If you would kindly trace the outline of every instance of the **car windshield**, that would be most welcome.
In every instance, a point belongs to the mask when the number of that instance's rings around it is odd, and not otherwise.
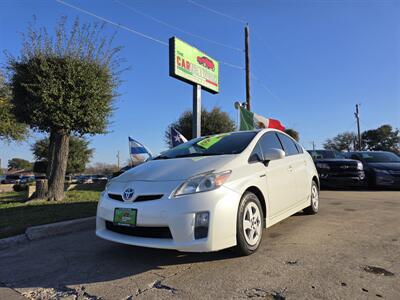
[[[344,154],[340,152],[336,151],[326,150],[310,150],[309,152],[311,156],[315,159],[340,159],[345,158]]]
[[[241,153],[245,149],[258,132],[250,131],[245,132],[240,132],[226,133],[193,139],[175,147],[162,153],[154,159],[167,159],[185,157],[208,156],[214,155],[235,154]]]
[[[375,163],[386,162],[400,162],[400,158],[396,155],[394,153],[388,152],[362,152],[360,154],[363,160],[364,160],[367,162]]]

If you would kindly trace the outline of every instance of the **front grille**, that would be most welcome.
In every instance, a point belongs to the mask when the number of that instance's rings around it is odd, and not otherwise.
[[[148,201],[155,200],[159,199],[163,197],[163,194],[157,194],[155,195],[141,195],[139,196],[135,199],[132,201],[137,202]],[[119,201],[124,201],[122,197],[122,195],[118,194],[112,194],[110,193],[108,194],[109,198]]]
[[[137,197],[134,201],[135,202],[145,201],[156,200],[161,198],[164,196],[161,194],[157,195],[142,195]]]
[[[109,198],[119,201],[123,201],[123,199],[121,195],[119,194],[114,194],[108,193]]]
[[[357,165],[347,164],[330,164],[330,170],[333,171],[341,172],[356,171],[357,169]]]
[[[139,226],[135,227],[132,227],[117,225],[112,222],[108,221],[106,221],[106,228],[111,231],[122,234],[139,237],[151,238],[168,239],[172,239],[172,235],[170,230],[169,227],[143,227]]]

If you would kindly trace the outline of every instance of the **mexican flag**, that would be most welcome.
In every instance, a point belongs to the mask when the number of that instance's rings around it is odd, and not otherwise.
[[[285,130],[285,127],[277,120],[269,118],[266,118],[249,111],[242,107],[240,107],[240,129],[241,131],[267,128],[272,128],[277,129],[283,131]]]

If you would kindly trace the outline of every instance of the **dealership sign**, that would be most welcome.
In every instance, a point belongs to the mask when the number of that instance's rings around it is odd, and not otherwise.
[[[170,76],[174,77],[191,84],[199,85],[204,89],[214,94],[219,92],[219,62],[204,53],[173,36],[169,41],[169,55],[170,57],[169,62]]]

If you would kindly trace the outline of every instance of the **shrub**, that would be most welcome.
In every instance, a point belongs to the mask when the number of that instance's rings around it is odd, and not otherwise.
[[[16,192],[20,192],[27,191],[28,189],[28,185],[24,184],[16,184],[13,186],[13,190]]]

